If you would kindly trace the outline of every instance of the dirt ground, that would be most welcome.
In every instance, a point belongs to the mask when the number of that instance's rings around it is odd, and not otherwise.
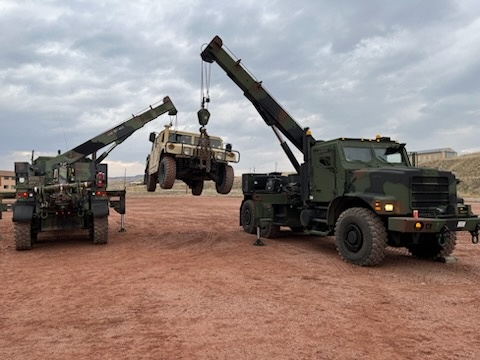
[[[390,250],[382,265],[372,268],[361,268],[342,262],[335,249],[333,239],[286,234],[279,239],[265,240],[266,247],[253,246],[255,236],[244,233],[237,220],[241,197],[191,196],[127,197],[126,232],[119,232],[120,216],[114,212],[110,217],[109,245],[94,246],[81,234],[41,234],[38,242],[32,251],[16,252],[13,245],[11,213],[5,213],[0,221],[0,359],[476,359],[480,358],[480,246],[473,245],[469,235],[460,235],[454,255],[458,261],[446,264],[415,259],[400,250]],[[480,212],[480,204],[475,204],[476,213]]]

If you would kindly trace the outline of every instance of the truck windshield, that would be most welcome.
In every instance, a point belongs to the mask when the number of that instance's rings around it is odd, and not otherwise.
[[[369,163],[372,159],[372,153],[371,148],[362,147],[346,146],[342,149],[344,150],[345,159],[349,162],[360,161]]]
[[[377,158],[384,162],[395,164],[399,164],[402,163],[402,155],[399,148],[396,152],[392,152],[391,148],[374,148],[375,154]]]
[[[370,163],[379,161],[383,163],[394,164],[403,164],[402,151],[402,146],[392,147],[380,147],[374,146],[372,147],[348,146],[343,147],[345,158],[348,162],[357,162]]]

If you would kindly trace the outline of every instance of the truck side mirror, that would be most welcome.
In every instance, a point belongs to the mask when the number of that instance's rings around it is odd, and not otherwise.
[[[155,132],[151,132],[149,136],[149,141],[153,143],[154,141],[155,143],[155,137],[156,139]]]

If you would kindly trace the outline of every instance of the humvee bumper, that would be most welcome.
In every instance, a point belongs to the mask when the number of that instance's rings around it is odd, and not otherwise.
[[[446,226],[451,231],[475,231],[480,224],[480,220],[478,217],[464,218],[452,218],[446,219],[424,218],[401,217],[393,217],[388,219],[388,231],[395,231],[405,233],[438,233]]]

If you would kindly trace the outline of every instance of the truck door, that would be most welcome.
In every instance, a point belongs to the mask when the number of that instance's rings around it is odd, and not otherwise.
[[[335,183],[336,183],[336,162],[334,145],[327,147],[313,147],[311,155],[310,179],[311,193],[314,202],[330,202],[337,194]]]

